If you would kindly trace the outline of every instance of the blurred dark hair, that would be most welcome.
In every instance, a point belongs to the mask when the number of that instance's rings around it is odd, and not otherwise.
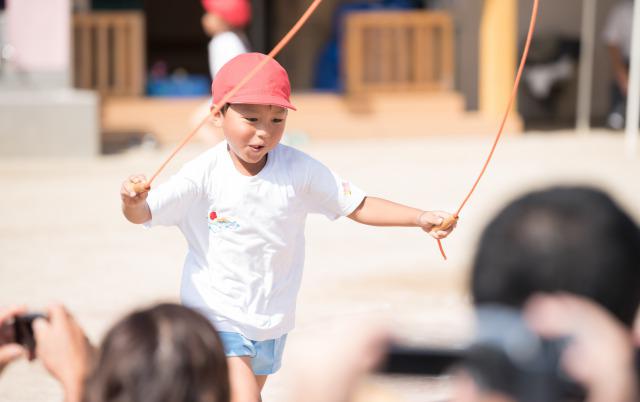
[[[107,334],[101,346],[95,367],[87,379],[84,402],[228,402],[230,398],[230,388],[225,355],[219,336],[208,320],[196,312],[182,306],[173,304],[163,304],[131,313],[116,324]]]
[[[495,217],[484,231],[474,261],[472,275],[472,294],[476,304],[495,303],[520,308],[533,293],[564,291],[590,298],[607,309],[623,323],[630,327],[633,322],[640,298],[640,230],[632,220],[607,194],[595,189],[583,187],[557,187],[530,193],[512,202]]]

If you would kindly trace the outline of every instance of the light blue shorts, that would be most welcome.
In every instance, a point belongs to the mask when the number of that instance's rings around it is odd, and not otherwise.
[[[247,356],[251,358],[252,369],[255,375],[268,375],[273,374],[278,371],[281,366],[281,362],[287,335],[286,334],[277,339],[261,341],[255,341],[248,339],[239,333],[231,332],[218,332],[224,347],[226,357],[238,357]]]

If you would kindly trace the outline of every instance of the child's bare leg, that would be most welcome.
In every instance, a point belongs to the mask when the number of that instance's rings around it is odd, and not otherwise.
[[[255,377],[260,391],[262,391],[263,388],[267,380],[268,376],[266,375],[256,375]]]
[[[231,402],[261,402],[260,394],[261,388],[264,384],[266,377],[260,386],[257,379],[252,370],[250,357],[246,356],[240,357],[228,357],[227,359],[232,395]]]

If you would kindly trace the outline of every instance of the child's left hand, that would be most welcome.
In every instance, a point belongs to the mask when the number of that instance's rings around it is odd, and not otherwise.
[[[446,228],[442,228],[438,227],[444,222],[453,218],[452,214],[442,211],[425,211],[419,216],[418,221],[419,226],[426,232],[434,238],[439,240],[447,237],[455,228],[457,224],[457,220],[454,220],[453,224]]]

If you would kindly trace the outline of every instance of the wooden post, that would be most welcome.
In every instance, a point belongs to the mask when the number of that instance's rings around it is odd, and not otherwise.
[[[507,105],[512,88],[516,70],[518,29],[517,16],[517,0],[484,0],[483,11],[480,32],[479,106],[481,111],[488,116],[499,116]]]
[[[139,96],[144,93],[145,55],[144,18],[141,12],[98,12],[94,13],[77,13],[74,17],[75,47],[76,51],[75,60],[76,81],[79,87],[98,90],[102,95],[122,95]]]
[[[579,133],[584,134],[588,133],[590,129],[590,122],[591,114],[594,58],[596,42],[597,0],[584,0],[582,7],[582,23],[580,49],[580,58],[578,82],[578,91],[576,111],[576,129]]]

